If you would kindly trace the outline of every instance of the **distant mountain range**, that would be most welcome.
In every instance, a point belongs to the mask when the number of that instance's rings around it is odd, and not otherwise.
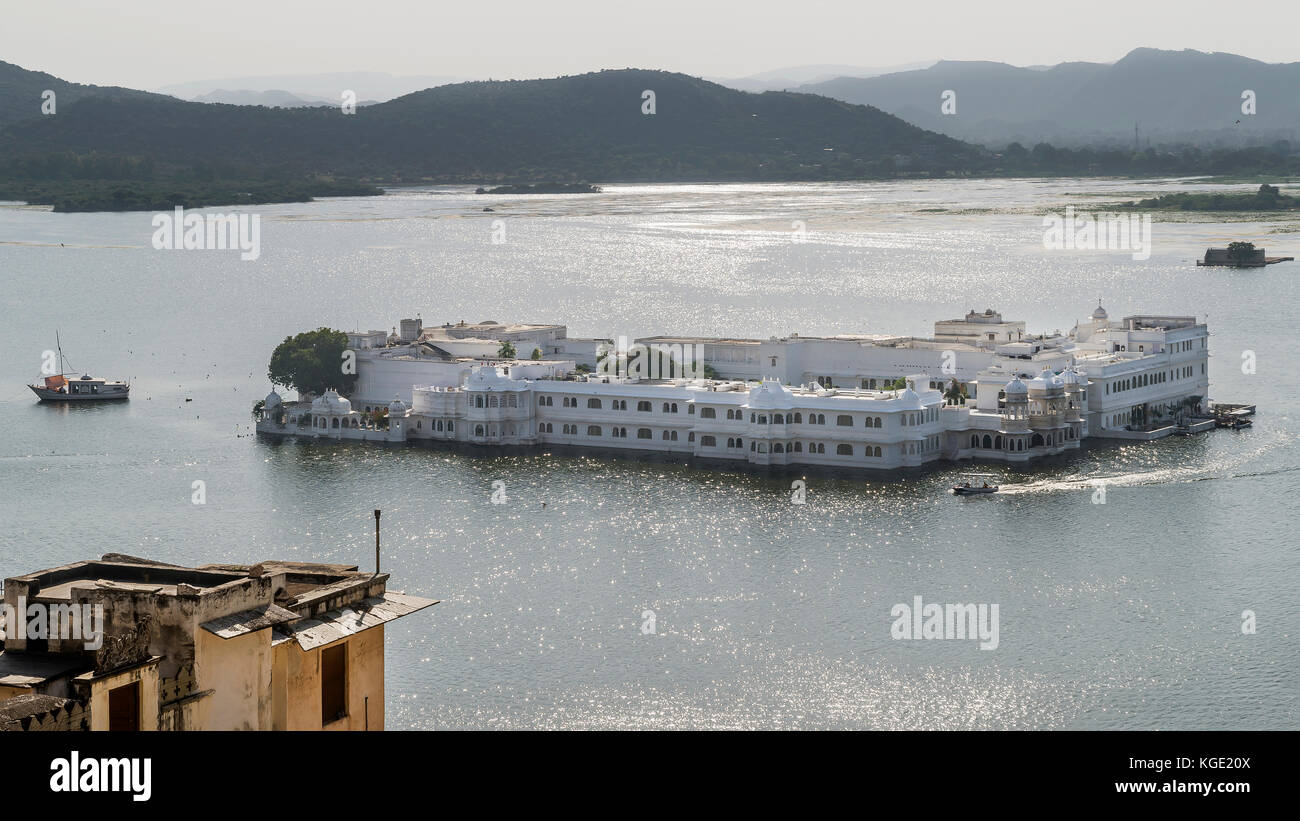
[[[862,78],[926,68],[934,64],[934,60],[887,67],[872,68],[846,65],[815,65],[788,67],[737,78],[705,78],[725,86],[743,91],[758,92],[770,90],[795,90],[798,86],[818,83],[840,78]]]
[[[1074,63],[1043,69],[1022,69],[995,63],[940,63],[928,69],[804,86],[822,94],[770,91],[750,93],[679,73],[626,69],[539,80],[463,82],[429,88],[367,106],[361,88],[355,110],[273,88],[200,92],[207,103],[127,89],[86,86],[0,62],[0,197],[50,205],[58,210],[121,210],[288,201],[378,193],[377,184],[433,182],[485,184],[888,179],[902,177],[1108,175],[1151,176],[1227,175],[1272,177],[1300,173],[1300,155],[1285,141],[1242,148],[1243,135],[1288,134],[1285,122],[1300,122],[1299,104],[1284,93],[1297,66],[1273,66],[1230,56],[1142,50],[1113,65]],[[1240,87],[1255,91],[1260,113],[1230,127],[1239,142],[1228,148],[1135,151],[1122,135],[1134,116],[1154,140],[1231,120],[1239,107]],[[874,106],[847,101],[867,97],[935,130],[927,130]],[[956,115],[937,113],[944,89],[956,92]],[[1069,148],[1087,137],[1117,141],[1110,149]],[[58,95],[53,117],[40,111],[45,89]],[[996,146],[996,150],[954,138],[953,133]]]
[[[287,108],[326,105],[334,105],[334,101],[326,101],[320,98],[314,98],[297,95],[283,90],[275,90],[257,91],[245,89],[232,90],[226,89],[217,89],[211,92],[194,96],[191,100],[195,102],[241,105],[257,105],[269,107],[282,107]]]
[[[1046,67],[1021,68],[998,62],[941,61],[928,68],[865,78],[846,77],[798,86],[797,91],[820,94],[847,102],[871,105],[921,127],[961,139],[998,147],[1014,140],[1030,146],[1043,141],[1058,145],[1135,145],[1134,127],[1138,127],[1137,145],[1186,142],[1208,145],[1239,146],[1295,137],[1300,131],[1300,63],[1271,64],[1232,54],[1138,48],[1113,64],[1075,62]],[[956,114],[941,114],[941,95],[948,90],[955,92]],[[1242,94],[1246,89],[1255,92],[1256,114],[1244,116]]]
[[[288,95],[314,104],[319,103],[338,105],[345,90],[354,92],[358,100],[381,102],[428,88],[465,81],[466,78],[430,75],[397,76],[382,72],[335,72],[313,74],[248,76],[186,82],[167,85],[155,90],[161,93],[188,100],[237,104],[276,105],[272,102],[259,102],[250,97],[247,103],[239,96],[263,92],[274,95]]]
[[[942,173],[972,166],[983,152],[976,147],[923,130],[876,109],[814,95],[779,92],[748,94],[687,75],[656,71],[616,70],[543,80],[469,82],[427,89],[345,114],[337,106],[281,108],[197,103],[137,92],[87,95],[59,108],[57,116],[39,116],[39,87],[54,80],[7,65],[0,80],[33,115],[0,129],[0,154],[104,155],[145,158],[155,174],[196,167],[225,178],[260,178],[268,174],[341,176],[404,181],[539,181],[846,179],[888,176],[899,170]],[[646,90],[654,92],[654,114],[643,113]]]

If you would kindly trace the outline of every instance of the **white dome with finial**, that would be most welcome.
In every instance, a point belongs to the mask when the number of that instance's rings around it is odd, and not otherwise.
[[[264,408],[269,410],[281,405],[283,400],[276,391],[272,390],[266,397],[264,400]]]
[[[1108,320],[1108,314],[1101,304],[1099,299],[1097,308],[1092,313],[1092,318],[1095,320]]]
[[[1015,376],[1012,380],[1005,385],[1004,392],[1007,397],[1015,395],[1027,395],[1028,389],[1024,382],[1020,380],[1019,376]]]
[[[1061,378],[1052,373],[1050,369],[1045,367],[1042,372],[1028,383],[1028,387],[1031,392],[1046,392],[1059,391],[1064,387]]]
[[[895,401],[898,401],[904,410],[923,410],[923,405],[918,394],[909,386],[900,393]]]
[[[339,395],[335,389],[331,388],[312,402],[312,413],[335,415],[348,415],[351,411],[351,405],[349,400]]]
[[[756,387],[749,389],[747,404],[752,408],[764,408],[783,409],[793,407],[793,392],[777,380],[764,380]]]
[[[406,405],[397,396],[388,407],[388,414],[390,417],[395,416],[405,416],[408,409]]]

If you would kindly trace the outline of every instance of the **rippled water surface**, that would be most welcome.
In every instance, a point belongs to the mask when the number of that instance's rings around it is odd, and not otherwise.
[[[1193,267],[1205,247],[1246,238],[1295,256],[1300,238],[1293,222],[1156,222],[1150,260],[1119,252],[1044,251],[1043,212],[1200,186],[1174,182],[1026,181],[829,185],[610,186],[602,196],[477,198],[462,188],[406,189],[378,198],[263,207],[261,259],[242,263],[235,253],[154,251],[149,214],[64,215],[0,205],[0,351],[0,575],[9,576],[115,550],[181,563],[299,559],[371,565],[371,509],[384,508],[384,559],[392,587],[443,601],[388,628],[389,728],[1300,728],[1299,568],[1294,533],[1300,455],[1291,404],[1300,386],[1292,351],[1299,308],[1295,262],[1247,272]],[[264,442],[250,435],[249,406],[267,392],[266,361],[280,338],[311,327],[386,328],[419,311],[426,322],[493,319],[567,323],[571,335],[929,333],[932,322],[991,306],[1037,330],[1067,330],[1102,298],[1113,319],[1133,312],[1209,315],[1212,398],[1260,405],[1254,428],[1154,443],[1092,446],[1073,457],[1016,471],[991,466],[1008,492],[987,499],[956,499],[942,492],[959,467],[879,483],[808,478],[807,505],[790,504],[790,481],[649,463],[536,455],[480,458],[430,450]],[[889,608],[919,595],[927,601],[998,603],[1000,647],[983,652],[971,641],[892,641]],[[22,385],[36,376],[58,329],[73,367],[134,381],[129,405],[66,408],[39,406]],[[506,482],[508,505],[489,504],[495,480]],[[207,505],[190,504],[193,481],[206,482]],[[1258,633],[1242,635],[1242,611],[1256,612]],[[1243,350],[1257,353],[1257,374],[1241,372]],[[655,634],[643,634],[643,611],[655,612]],[[1106,484],[1105,504],[1093,504],[1093,481]]]

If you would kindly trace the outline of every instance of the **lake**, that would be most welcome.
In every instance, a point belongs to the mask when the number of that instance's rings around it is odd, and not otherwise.
[[[996,180],[843,184],[606,186],[603,195],[474,196],[470,187],[401,188],[381,197],[259,207],[262,253],[154,250],[150,214],[60,214],[11,204],[0,206],[0,351],[0,577],[116,552],[187,564],[283,559],[372,565],[372,508],[383,508],[383,555],[390,588],[442,601],[387,628],[387,726],[391,729],[530,728],[848,728],[1295,729],[1300,727],[1300,562],[1293,541],[1300,444],[1290,416],[1300,373],[1286,347],[1295,340],[1297,262],[1250,270],[1194,267],[1205,248],[1247,238],[1282,256],[1300,251],[1300,222],[1155,220],[1152,254],[1044,249],[1044,212],[1209,186],[1180,181]],[[1211,399],[1258,404],[1254,428],[1146,443],[1096,443],[1068,458],[1022,469],[993,466],[1006,493],[960,500],[943,492],[970,464],[888,481],[807,480],[807,504],[791,504],[791,480],[649,463],[543,455],[476,457],[433,450],[274,442],[252,436],[251,404],[267,394],[266,364],[277,342],[301,330],[389,328],[418,313],[426,324],[486,320],[566,323],[571,336],[834,334],[860,332],[929,335],[933,322],[991,307],[1037,331],[1068,330],[1102,300],[1112,319],[1135,313],[1193,314],[1209,322]],[[998,604],[1000,643],[892,640],[891,607],[924,601]],[[59,332],[71,367],[133,382],[130,403],[96,407],[41,406],[27,389]],[[508,504],[490,504],[495,481],[505,482]],[[192,504],[193,482],[205,483],[206,504]],[[1242,633],[1246,610],[1256,614],[1257,632]],[[1105,504],[1094,503],[1094,481],[1106,485]],[[1243,372],[1243,352],[1254,352],[1255,372]]]

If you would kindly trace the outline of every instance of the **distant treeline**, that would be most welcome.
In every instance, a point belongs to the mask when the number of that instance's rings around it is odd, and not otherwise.
[[[60,152],[7,157],[0,165],[0,200],[13,200],[35,205],[52,205],[55,212],[130,211],[164,210],[180,206],[189,208],[310,201],[318,196],[369,196],[383,193],[379,187],[366,183],[317,177],[306,178],[274,170],[219,168],[206,165],[160,171],[152,157],[116,156],[101,153]]]
[[[1203,150],[1193,146],[1166,148],[1150,148],[1139,151],[1118,149],[1058,148],[1043,142],[1029,149],[1015,142],[988,157],[989,170],[995,174],[1007,173],[1038,176],[1126,176],[1141,177],[1164,176],[1257,176],[1300,174],[1300,155],[1286,139],[1265,147]]]

